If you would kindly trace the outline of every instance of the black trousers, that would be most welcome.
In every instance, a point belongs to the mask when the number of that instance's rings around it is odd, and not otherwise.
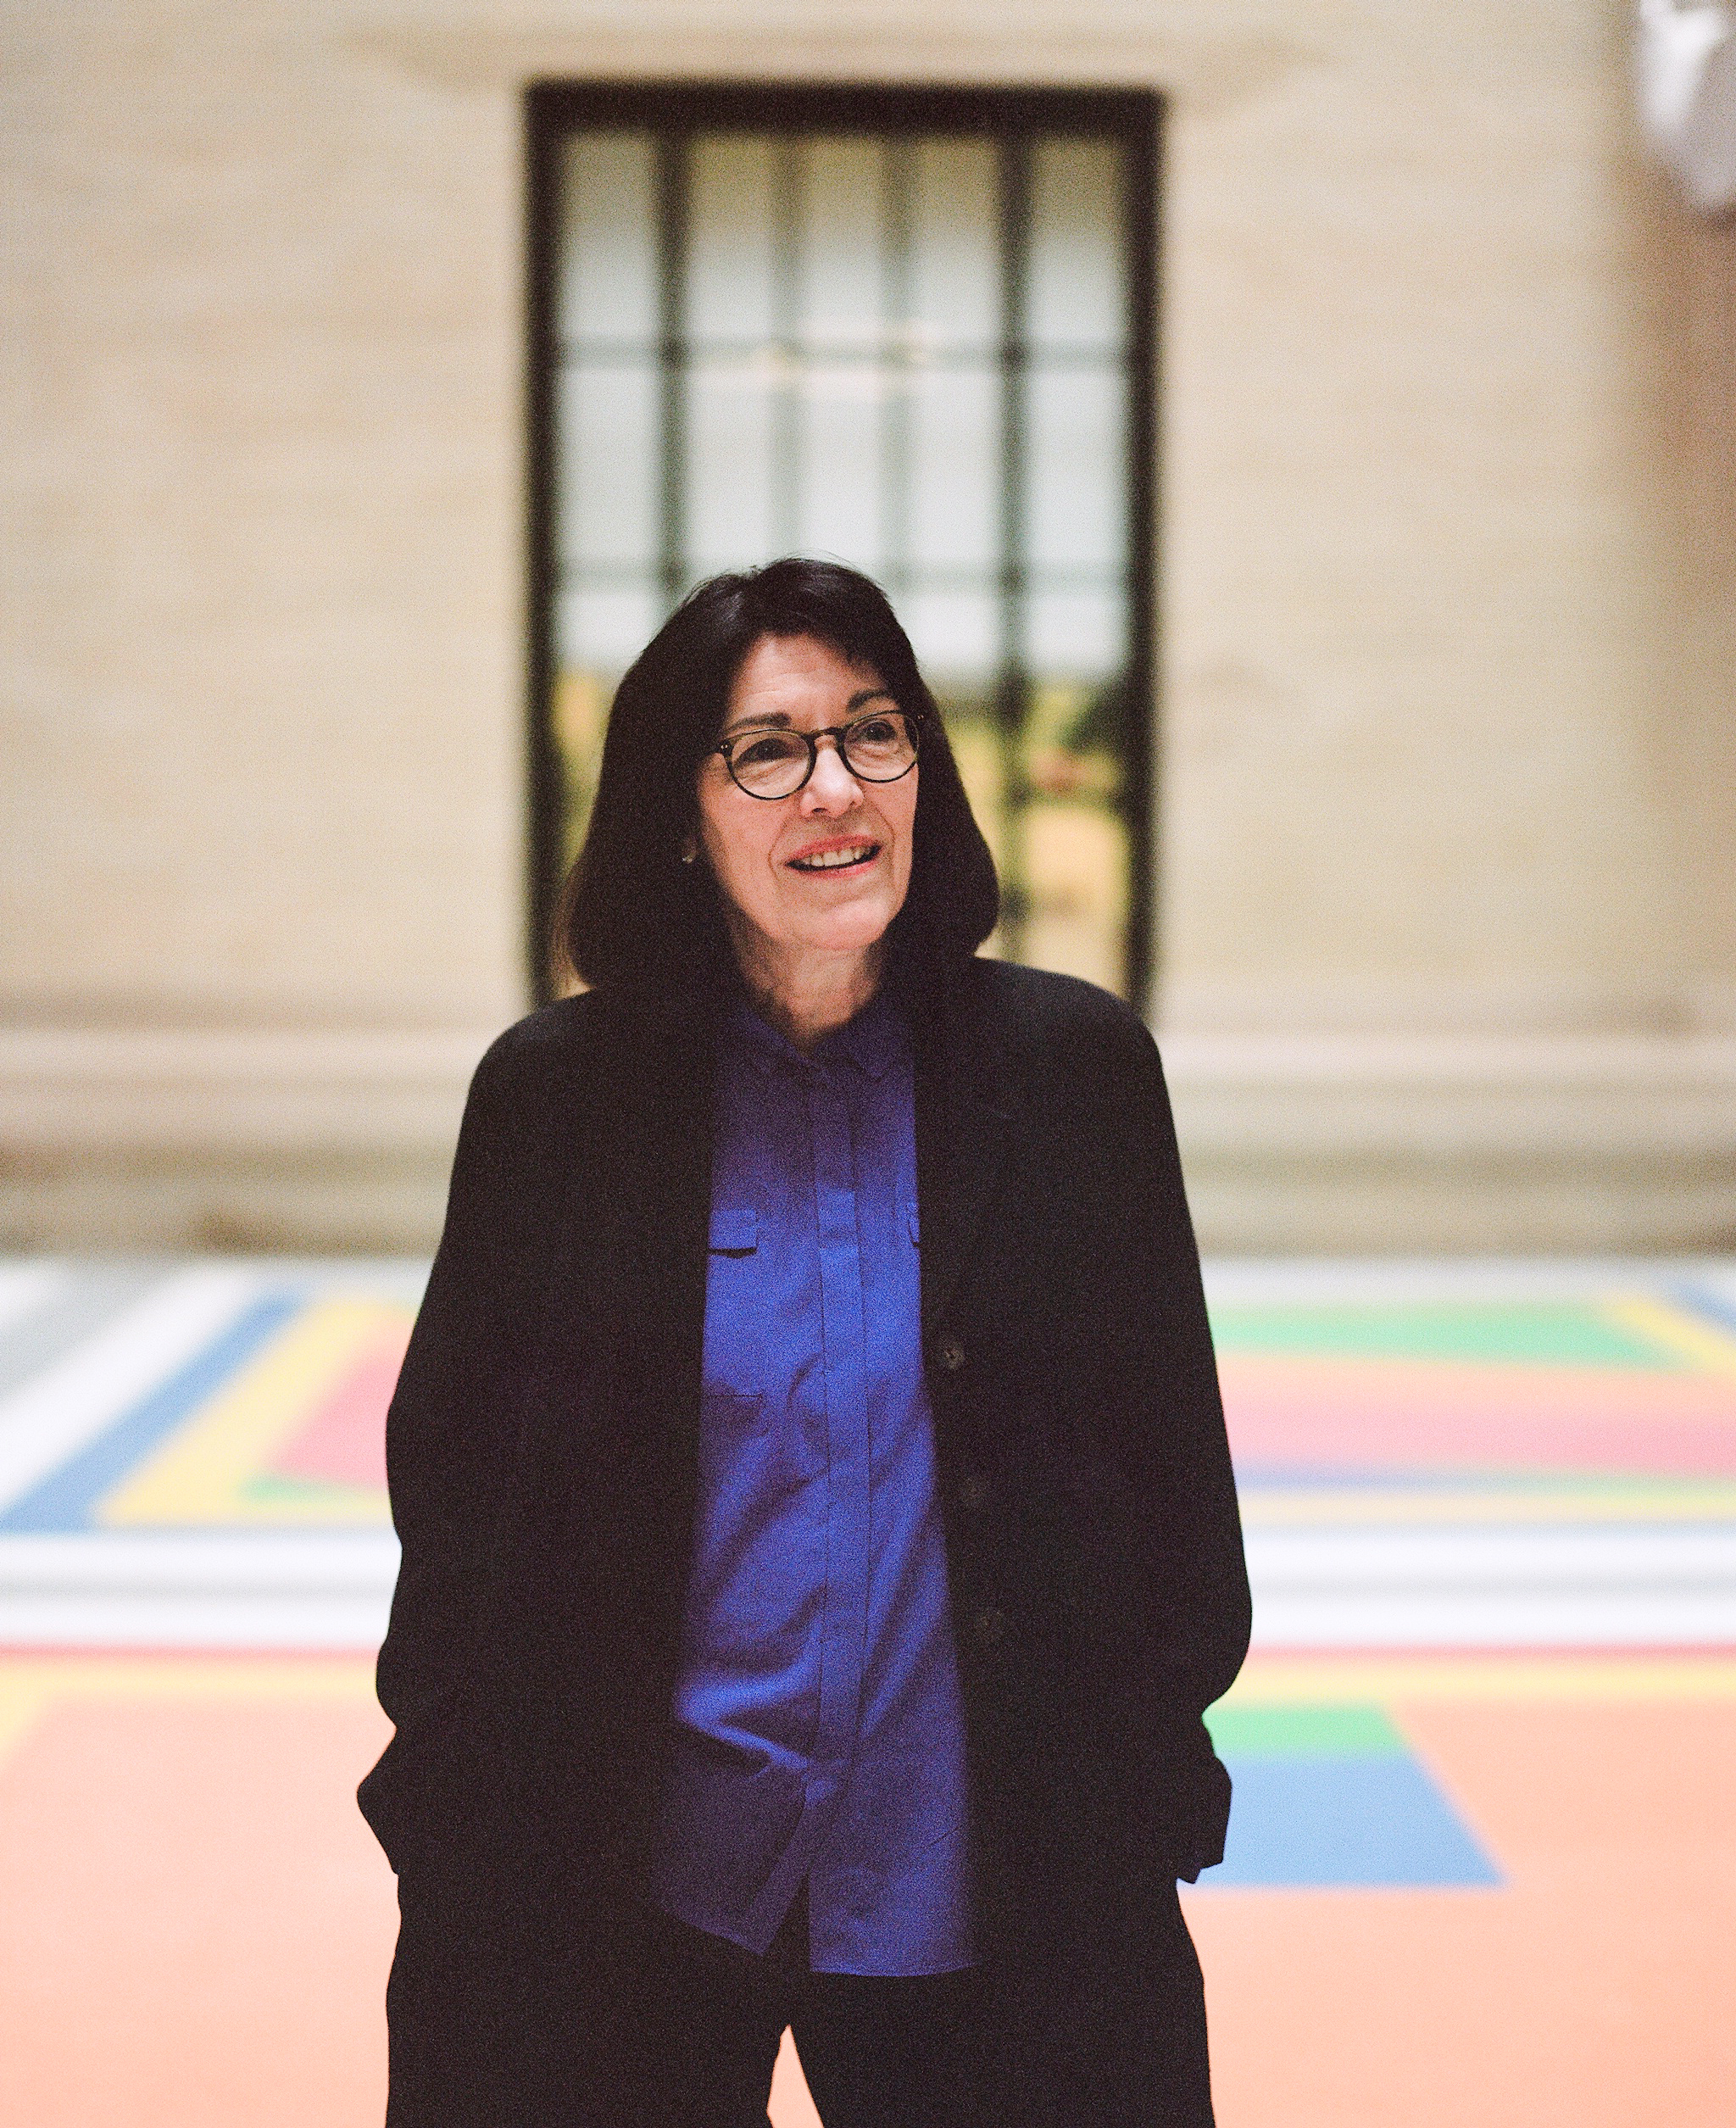
[[[782,2033],[789,2026],[823,2128],[966,2128],[980,2118],[973,2107],[976,1976],[971,1971],[900,1979],[809,1972],[808,1910],[804,1887],[764,1958],[666,1918],[656,1932],[643,2034],[648,2081],[646,2114],[668,2128],[765,2128],[771,2082]]]
[[[770,2083],[782,2031],[789,2025],[826,2128],[1211,2128],[1205,2013],[1199,1967],[1175,1895],[1099,1883],[1083,1902],[1056,1889],[1043,1902],[1042,1963],[993,1961],[963,1975],[882,1980],[805,1972],[806,1914],[796,1907],[764,1960],[634,1902],[602,1913],[573,1901],[565,1874],[515,1840],[446,1873],[426,1865],[400,1874],[401,1931],[387,1994],[392,2072],[387,2128],[765,2128]]]

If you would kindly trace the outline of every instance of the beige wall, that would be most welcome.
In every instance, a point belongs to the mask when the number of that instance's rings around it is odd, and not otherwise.
[[[1736,236],[1694,221],[1636,157],[1622,8],[1612,2],[1078,0],[1073,4],[533,0],[236,0],[221,9],[157,0],[19,0],[0,56],[0,1242],[420,1245],[431,1231],[466,1061],[523,1003],[520,92],[531,78],[657,75],[1148,83],[1173,99],[1166,197],[1161,1013],[1205,1235],[1236,1247],[1705,1245],[1736,1239]]]
[[[1697,224],[1639,159],[1629,113],[1626,9],[1583,4],[1366,8],[1321,56],[1255,95],[1186,112],[1177,129],[1170,208],[1170,547],[1164,1014],[1207,1232],[1242,1246],[1350,1246],[1719,1245],[1736,1234],[1736,231]]]
[[[1581,6],[1381,8],[1333,61],[1178,130],[1173,205],[1170,799],[1167,822],[1171,1011],[1182,1024],[1533,1032],[1736,1030],[1736,962],[1710,908],[1729,894],[1693,809],[1717,783],[1716,742],[1692,653],[1683,544],[1696,504],[1680,366],[1693,359],[1695,322],[1676,286],[1693,231],[1634,155],[1621,14]],[[1714,537],[1728,659],[1734,484]],[[1727,853],[1736,850],[1736,785],[1721,791]]]

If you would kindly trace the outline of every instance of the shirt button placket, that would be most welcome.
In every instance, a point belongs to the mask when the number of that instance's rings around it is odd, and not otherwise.
[[[853,1756],[860,1723],[867,1602],[867,1468],[860,1263],[854,1191],[854,1153],[849,1102],[823,1068],[815,1068],[809,1083],[821,1254],[822,1350],[826,1414],[828,1566],[819,1755],[841,1769]]]

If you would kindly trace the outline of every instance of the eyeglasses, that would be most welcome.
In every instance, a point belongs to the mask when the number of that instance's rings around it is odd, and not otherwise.
[[[846,769],[859,780],[880,784],[901,779],[915,764],[919,748],[920,718],[904,710],[879,710],[854,718],[843,726],[809,733],[787,727],[753,727],[736,733],[712,750],[722,756],[733,782],[748,796],[768,801],[787,798],[802,788],[815,770],[820,739],[832,738]]]

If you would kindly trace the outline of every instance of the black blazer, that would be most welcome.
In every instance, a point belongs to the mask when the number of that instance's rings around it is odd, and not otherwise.
[[[398,1873],[403,1925],[390,1989],[393,2128],[524,2128],[636,2121],[633,1996],[695,1496],[709,1184],[714,1010],[592,993],[538,1011],[496,1041],[476,1073],[459,1140],[445,1231],[387,1423],[392,1507],[404,1551],[378,1684],[397,1734],[361,1790],[361,1804]],[[1068,978],[978,959],[913,997],[924,1334],[965,1714],[980,1943],[993,2036],[980,2070],[986,2120],[1209,2122],[1203,2006],[1173,1881],[1221,1858],[1230,1787],[1200,1720],[1246,1652],[1249,1607],[1237,1507],[1195,1252],[1159,1059],[1144,1026],[1107,994]]]

